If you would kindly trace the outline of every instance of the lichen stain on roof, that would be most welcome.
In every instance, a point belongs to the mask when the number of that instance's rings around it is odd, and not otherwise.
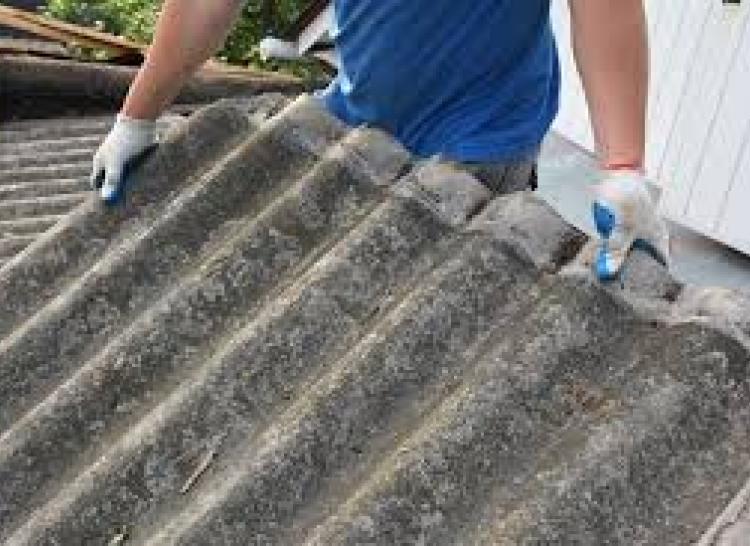
[[[229,544],[686,544],[697,539],[750,473],[748,442],[750,323],[747,303],[718,292],[683,289],[649,259],[635,255],[625,287],[598,285],[581,265],[585,238],[530,192],[493,198],[473,178],[435,166],[414,167],[408,154],[378,130],[346,128],[323,112],[314,99],[302,97],[275,113],[236,101],[210,105],[168,133],[157,153],[141,168],[126,207],[106,211],[92,195],[0,269],[0,542],[7,544]]]

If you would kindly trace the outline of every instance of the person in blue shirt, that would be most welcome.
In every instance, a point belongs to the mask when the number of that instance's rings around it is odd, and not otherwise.
[[[550,0],[334,0],[335,24],[332,31],[340,61],[340,72],[320,98],[330,112],[350,125],[370,125],[387,131],[416,156],[463,164],[497,193],[522,189],[533,183],[533,167],[540,145],[558,111],[560,72],[557,51],[550,24]],[[588,100],[603,178],[592,194],[592,217],[600,239],[595,265],[598,276],[605,281],[617,277],[631,248],[640,244],[666,264],[668,257],[668,232],[647,189],[643,171],[648,80],[648,46],[643,0],[569,0],[575,55]],[[114,126],[95,156],[92,181],[105,200],[118,191],[125,164],[154,144],[154,120],[169,105],[187,79],[223,42],[243,3],[238,0],[204,1],[166,0],[161,13],[153,45],[132,86]],[[481,176],[493,172],[514,172],[516,176]]]
[[[332,112],[352,125],[373,124],[392,134],[416,155],[424,157],[439,155],[465,162],[506,162],[534,155],[557,112],[560,78],[556,49],[549,22],[550,0],[490,0],[459,2],[453,0],[364,2],[360,0],[337,0],[336,5],[336,25],[332,32],[340,59],[340,73],[325,95],[326,104]]]

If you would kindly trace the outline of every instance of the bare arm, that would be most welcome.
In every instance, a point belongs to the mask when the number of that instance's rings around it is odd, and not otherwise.
[[[186,81],[204,62],[220,48],[242,7],[243,0],[166,0],[159,18],[153,42],[146,59],[131,87],[121,112],[131,118],[142,119],[154,119],[170,104]]]
[[[645,133],[649,70],[647,28],[643,0],[569,0],[572,17],[574,51],[579,71],[583,81],[591,115],[601,165],[643,165],[645,153]]]

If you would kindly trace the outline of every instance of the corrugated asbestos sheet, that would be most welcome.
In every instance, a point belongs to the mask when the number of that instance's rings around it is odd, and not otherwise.
[[[112,124],[113,115],[65,118],[2,123],[0,127],[0,266],[25,248],[42,233],[51,227],[90,195],[88,180],[93,154]],[[171,124],[181,121],[177,115],[164,117],[160,128],[163,133]]]
[[[41,233],[53,225],[74,207],[85,201],[87,185],[84,178],[90,167],[91,156],[112,116],[105,119],[80,119],[60,121],[26,122],[3,124],[0,130],[0,264],[5,262],[33,241]]]
[[[0,269],[0,542],[7,545],[458,544],[688,544],[700,536],[750,475],[748,446],[750,306],[736,294],[680,287],[647,258],[635,255],[624,287],[593,283],[585,266],[584,238],[530,192],[494,198],[470,176],[435,164],[410,170],[410,157],[384,134],[368,129],[347,130],[304,96],[275,114],[236,102],[217,103],[168,133],[158,152],[140,171],[126,207],[108,211],[92,196]]]

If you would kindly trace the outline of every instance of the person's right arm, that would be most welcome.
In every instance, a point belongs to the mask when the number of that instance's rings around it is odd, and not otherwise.
[[[239,13],[244,2],[240,0],[166,0],[159,18],[153,42],[144,63],[131,87],[122,109],[124,115],[137,119],[155,119],[172,101],[190,76],[221,47]]]
[[[113,128],[95,155],[91,177],[92,186],[100,190],[103,200],[110,202],[119,192],[126,165],[152,147],[155,141],[155,120],[174,99],[182,87],[195,71],[221,47],[244,4],[244,0],[165,0],[158,20],[154,39],[144,62],[131,87]]]

